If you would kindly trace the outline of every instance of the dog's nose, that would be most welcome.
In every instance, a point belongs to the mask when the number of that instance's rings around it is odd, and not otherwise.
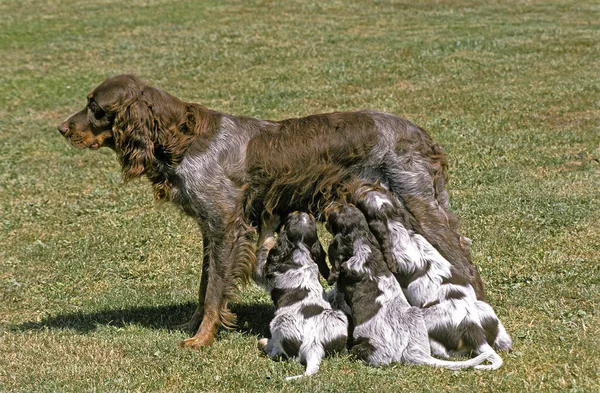
[[[67,123],[63,123],[58,126],[58,131],[63,135],[65,135],[69,128],[68,127]]]

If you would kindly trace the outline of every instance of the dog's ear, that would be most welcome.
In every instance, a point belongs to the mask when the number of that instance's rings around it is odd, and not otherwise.
[[[155,126],[151,110],[147,103],[142,99],[138,97],[129,105],[119,108],[116,114],[113,129],[113,135],[115,142],[115,147],[119,160],[121,164],[125,181],[138,177],[145,173],[151,168],[154,157],[154,148]]]

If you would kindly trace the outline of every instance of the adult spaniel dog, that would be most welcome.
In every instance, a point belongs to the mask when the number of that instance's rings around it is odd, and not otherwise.
[[[319,218],[324,202],[332,200],[340,184],[356,179],[380,183],[392,192],[405,206],[415,223],[415,231],[423,236],[468,279],[479,297],[483,298],[483,285],[457,230],[457,218],[450,212],[446,188],[447,160],[443,149],[432,141],[426,131],[404,119],[393,115],[371,111],[329,113],[277,121],[270,121],[230,115],[212,110],[198,104],[186,102],[149,85],[132,75],[119,75],[107,79],[87,94],[87,105],[58,126],[59,131],[74,147],[94,149],[108,147],[116,152],[125,180],[146,176],[152,184],[156,198],[173,202],[198,221],[203,237],[203,265],[198,305],[190,321],[182,327],[197,330],[196,334],[183,342],[183,346],[194,348],[212,343],[219,325],[232,326],[236,318],[226,307],[235,294],[237,283],[250,279],[255,261],[253,233],[262,213],[282,215],[293,210],[309,211]]]

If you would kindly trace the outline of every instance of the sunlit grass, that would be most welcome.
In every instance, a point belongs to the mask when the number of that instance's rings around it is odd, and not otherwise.
[[[593,1],[537,1],[481,2],[460,0],[411,2],[382,1],[278,2],[253,1],[209,2],[179,1],[9,1],[0,4],[0,277],[0,391],[193,391],[197,392],[362,391],[592,392],[600,390],[600,237],[597,230],[600,219],[600,76],[600,7]],[[81,151],[71,148],[56,131],[56,124],[85,104],[85,94],[107,76],[130,71],[177,96],[228,113],[275,119],[328,111],[368,108],[399,114],[427,129],[449,151],[451,203],[462,220],[463,233],[473,239],[473,258],[485,282],[489,299],[514,339],[514,352],[502,355],[506,363],[498,372],[451,371],[400,365],[376,370],[342,356],[324,361],[318,376],[286,385],[282,378],[302,372],[300,364],[270,361],[256,350],[256,339],[267,333],[272,310],[267,296],[254,286],[243,289],[241,300],[232,306],[239,316],[239,329],[220,332],[216,345],[196,352],[176,348],[187,334],[169,329],[192,314],[200,275],[201,241],[197,225],[170,206],[156,206],[145,180],[123,185],[114,153]]]

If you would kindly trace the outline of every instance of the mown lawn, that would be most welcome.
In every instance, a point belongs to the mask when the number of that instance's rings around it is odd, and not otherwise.
[[[2,0],[0,10],[0,391],[17,392],[59,391],[272,392],[318,391],[345,392],[591,392],[600,391],[600,8],[598,1],[325,1],[317,3],[298,1],[66,1]],[[498,372],[452,371],[400,365],[375,370],[343,356],[325,360],[317,377],[285,384],[282,378],[302,372],[300,364],[270,361],[256,350],[256,340],[267,332],[272,310],[267,296],[254,286],[245,288],[233,308],[239,315],[239,329],[219,332],[217,344],[194,352],[176,347],[187,334],[169,329],[192,315],[200,273],[201,238],[195,224],[170,205],[155,205],[147,181],[123,184],[113,151],[86,152],[70,147],[55,129],[58,123],[85,104],[85,94],[106,77],[128,71],[177,96],[228,113],[275,119],[329,111],[368,108],[399,114],[427,129],[448,150],[451,166],[451,203],[463,222],[463,233],[473,239],[473,257],[486,285],[489,300],[514,338],[514,352],[502,355],[506,363]]]

